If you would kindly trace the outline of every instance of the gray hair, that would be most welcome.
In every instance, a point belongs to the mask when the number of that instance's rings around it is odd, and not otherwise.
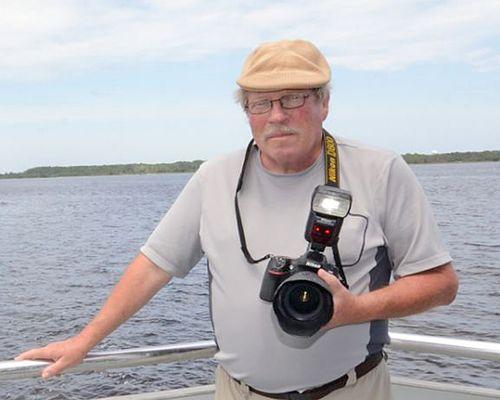
[[[243,110],[246,110],[248,99],[248,95],[249,91],[238,87],[234,95],[235,101],[241,106]],[[325,85],[317,88],[310,89],[314,92],[313,93],[317,98],[317,99],[321,101],[326,98],[329,98],[330,94],[330,85],[329,83]]]

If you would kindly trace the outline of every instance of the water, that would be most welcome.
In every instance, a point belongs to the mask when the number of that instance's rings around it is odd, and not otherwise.
[[[121,274],[189,178],[190,174],[163,174],[159,175],[8,180],[0,180],[0,345],[0,360],[8,359],[29,348],[64,339],[78,332],[98,310]],[[391,329],[396,331],[500,342],[500,296],[497,289],[500,279],[500,163],[478,163],[474,164],[426,165],[413,167],[434,207],[437,220],[461,278],[460,292],[454,305],[420,315],[391,321]],[[97,349],[104,350],[213,339],[208,310],[206,264],[203,260],[185,280],[174,280],[134,317],[106,339]],[[209,359],[193,362],[113,370],[101,373],[69,375],[53,380],[29,379],[4,383],[0,386],[0,399],[88,399],[210,383],[213,379],[214,362]],[[500,388],[497,367],[492,362],[399,352],[391,354],[390,365],[393,372],[403,376]]]

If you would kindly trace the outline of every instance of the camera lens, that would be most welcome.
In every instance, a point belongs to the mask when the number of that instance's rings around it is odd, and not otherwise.
[[[283,293],[284,307],[287,310],[291,317],[301,321],[308,320],[315,317],[321,311],[323,303],[321,294],[315,284],[303,282],[297,283],[297,282],[293,285],[289,285],[285,288]]]
[[[329,321],[333,314],[333,299],[326,284],[315,272],[307,271],[301,271],[285,279],[278,288],[273,303],[273,307],[279,323],[282,329],[289,334],[301,336],[311,336],[320,330],[319,329]]]

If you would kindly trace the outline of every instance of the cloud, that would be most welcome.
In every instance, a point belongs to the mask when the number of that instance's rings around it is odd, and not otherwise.
[[[314,41],[336,65],[352,69],[382,70],[401,69],[420,63],[464,63],[481,70],[500,68],[500,50],[497,44],[500,31],[500,3],[496,1],[430,1],[362,0],[344,1],[318,0],[314,2],[298,0],[269,2],[216,0],[209,2],[198,0],[178,2],[155,0],[142,1],[54,0],[39,1],[19,0],[15,2],[0,0],[0,79],[41,79],[70,72],[96,68],[101,65],[142,61],[175,62],[189,60],[200,60],[211,55],[223,55],[242,50],[248,51],[260,42],[282,38],[302,37]]]

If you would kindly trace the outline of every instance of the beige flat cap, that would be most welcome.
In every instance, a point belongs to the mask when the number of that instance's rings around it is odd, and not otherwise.
[[[246,60],[239,78],[236,82],[242,88],[249,91],[263,92],[287,89],[307,89],[320,87],[328,83],[331,77],[331,72],[327,61],[321,52],[310,42],[302,40],[283,40],[275,42],[264,43],[252,52]]]

